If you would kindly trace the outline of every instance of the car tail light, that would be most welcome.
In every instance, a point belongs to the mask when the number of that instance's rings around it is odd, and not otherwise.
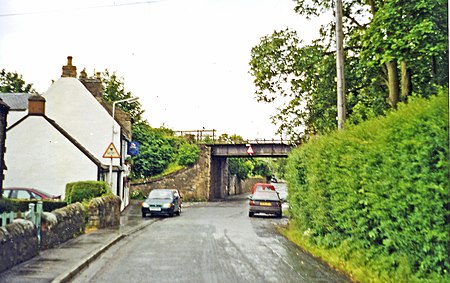
[[[255,206],[255,202],[252,200],[250,200],[249,204],[253,206],[254,204]]]
[[[282,205],[281,201],[278,201],[277,204],[278,207],[281,207]]]

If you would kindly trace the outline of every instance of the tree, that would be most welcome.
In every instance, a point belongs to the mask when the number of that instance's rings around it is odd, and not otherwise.
[[[174,151],[174,146],[166,136],[167,131],[159,129],[154,129],[145,121],[141,121],[133,124],[133,140],[134,140],[140,143],[140,150],[139,155],[132,157],[133,171],[132,178],[147,178],[159,174],[165,170],[175,154]]]
[[[250,161],[243,158],[228,158],[228,166],[229,174],[232,175],[236,175],[239,180],[243,180],[247,179],[253,168],[253,166],[251,162]]]
[[[252,159],[251,161],[253,165],[252,174],[254,176],[261,176],[267,178],[265,179],[269,179],[274,175],[270,167],[269,162],[267,159],[263,159],[257,158],[259,159]]]
[[[231,135],[231,136],[225,133],[220,136],[219,135],[218,141],[219,143],[234,144],[240,144],[245,143],[244,139],[240,136],[235,134]]]
[[[343,29],[345,36],[344,43],[347,113],[349,123],[358,123],[364,120],[384,113],[390,108],[395,108],[399,101],[405,101],[409,95],[426,96],[437,92],[437,86],[448,84],[448,16],[447,1],[442,0],[418,1],[392,0],[383,1],[373,0],[344,1],[343,10]],[[336,128],[336,98],[334,45],[334,23],[331,22],[321,27],[320,37],[308,46],[304,45],[295,32],[288,30],[276,31],[271,35],[262,38],[260,44],[251,49],[250,73],[254,76],[255,93],[257,101],[272,102],[280,97],[288,101],[273,115],[273,122],[279,126],[278,132],[286,134],[295,140],[304,139],[313,134],[328,132]],[[296,0],[296,13],[308,17],[316,16],[332,9],[334,1],[322,0]]]
[[[132,96],[131,92],[125,91],[124,83],[124,79],[116,75],[116,72],[110,73],[107,69],[103,73],[102,82],[104,90],[104,97],[106,101],[113,102],[119,100],[131,98]],[[126,112],[131,116],[133,122],[142,122],[142,115],[144,111],[141,106],[140,102],[135,102],[131,103],[121,103],[116,106]]]
[[[15,72],[8,72],[4,69],[3,68],[0,72],[0,92],[7,93],[37,93],[35,89],[33,88],[32,84],[28,84],[23,80],[22,75],[19,74]]]

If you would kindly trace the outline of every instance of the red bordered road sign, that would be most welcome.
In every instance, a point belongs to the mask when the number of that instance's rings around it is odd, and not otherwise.
[[[120,158],[120,155],[113,143],[111,143],[108,147],[103,155],[103,158]]]

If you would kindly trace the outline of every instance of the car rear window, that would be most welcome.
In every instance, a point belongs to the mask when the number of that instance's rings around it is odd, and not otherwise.
[[[278,194],[274,191],[258,191],[253,194],[253,199],[258,200],[258,199],[263,200],[279,200],[279,198]]]

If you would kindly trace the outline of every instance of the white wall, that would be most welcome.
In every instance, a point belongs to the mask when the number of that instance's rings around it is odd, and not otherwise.
[[[7,117],[7,127],[13,126],[12,125],[23,117],[27,115],[28,113],[28,111],[24,110],[22,111],[9,111]]]
[[[106,110],[84,86],[78,79],[67,77],[57,79],[43,96],[46,100],[46,115],[50,118],[54,120],[82,145],[86,148],[104,164],[109,165],[111,160],[102,157],[112,140],[112,126],[113,120],[110,114]],[[116,133],[114,136],[114,143],[116,148],[120,151],[120,126],[114,121]],[[113,159],[113,165],[119,165],[119,159]]]
[[[89,180],[97,180],[97,166],[53,127],[50,123],[40,116],[30,116],[18,126],[12,129],[7,132],[5,160],[8,169],[5,172],[4,187],[32,187],[40,189],[48,193],[64,196],[66,184],[70,182]]]

